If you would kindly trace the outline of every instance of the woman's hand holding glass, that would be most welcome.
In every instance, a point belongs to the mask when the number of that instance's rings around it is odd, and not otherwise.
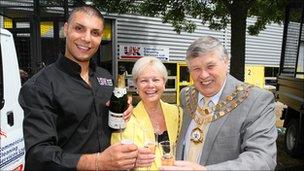
[[[155,160],[155,156],[154,152],[152,152],[149,148],[143,147],[139,147],[138,150],[138,154],[136,162],[136,167],[150,167],[154,161]]]

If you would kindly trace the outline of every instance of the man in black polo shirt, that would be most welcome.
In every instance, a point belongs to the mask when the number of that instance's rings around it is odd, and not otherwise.
[[[91,6],[83,6],[74,9],[64,27],[64,33],[66,37],[66,47],[64,56],[60,56],[56,62],[48,66],[35,75],[25,83],[20,92],[19,101],[25,113],[23,125],[26,151],[26,159],[25,170],[107,170],[128,169],[133,168],[137,155],[137,147],[134,145],[129,145],[115,144],[110,147],[110,142],[111,130],[108,126],[108,111],[107,106],[112,93],[113,88],[112,77],[110,73],[104,69],[96,66],[90,59],[96,52],[101,42],[102,38],[104,23],[104,19],[100,12]],[[129,107],[125,112],[126,116],[130,115],[132,107]]]

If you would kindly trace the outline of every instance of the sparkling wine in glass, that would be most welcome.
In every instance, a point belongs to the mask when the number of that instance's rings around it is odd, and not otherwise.
[[[161,162],[162,166],[170,166],[174,165],[175,157],[175,143],[170,141],[163,141],[159,143],[161,154]]]
[[[145,148],[149,148],[151,151],[151,152],[155,154],[157,143],[157,141],[158,135],[154,133],[154,137],[153,138],[149,138],[147,133],[148,132],[144,131],[144,136],[143,134],[144,138],[144,143],[145,141],[144,146]]]
[[[174,157],[172,154],[166,153],[168,154],[164,154],[161,159],[161,162],[162,166],[173,166],[174,164],[174,160],[175,162]]]
[[[157,134],[154,134],[153,132],[153,137],[150,137],[147,130],[144,129],[143,132],[143,136],[144,148],[148,148],[153,154],[155,154],[157,143],[157,138],[156,140]],[[147,166],[149,167],[146,167],[146,170],[151,170],[151,166]]]
[[[130,128],[132,133],[130,134],[132,135],[126,135],[124,131],[121,127],[119,127],[119,131],[121,144],[134,144],[134,134],[135,126],[131,127],[133,128]]]

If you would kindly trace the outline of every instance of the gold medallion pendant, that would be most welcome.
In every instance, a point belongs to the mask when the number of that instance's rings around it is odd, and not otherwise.
[[[202,143],[203,142],[204,134],[202,130],[198,127],[194,128],[196,129],[193,129],[190,136],[191,136],[191,142],[192,140],[195,144],[199,143]]]

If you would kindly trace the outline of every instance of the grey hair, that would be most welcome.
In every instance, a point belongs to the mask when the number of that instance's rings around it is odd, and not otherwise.
[[[145,56],[147,57],[143,57],[137,60],[134,65],[132,71],[132,75],[134,84],[136,84],[137,80],[139,76],[146,67],[151,66],[153,67],[162,74],[164,81],[166,82],[168,77],[168,73],[166,68],[164,64],[161,61],[161,60],[155,57],[149,56]]]
[[[220,52],[221,59],[224,60],[229,59],[229,55],[226,49],[218,39],[214,37],[210,36],[203,36],[193,42],[188,48],[186,54],[186,61],[188,61],[192,59],[200,56],[200,55],[216,51]]]
[[[77,12],[82,12],[92,16],[95,16],[99,18],[104,24],[104,18],[103,16],[98,9],[92,6],[88,5],[82,5],[84,6],[77,7],[72,10],[70,14],[68,19],[68,23],[70,23],[72,19]]]

